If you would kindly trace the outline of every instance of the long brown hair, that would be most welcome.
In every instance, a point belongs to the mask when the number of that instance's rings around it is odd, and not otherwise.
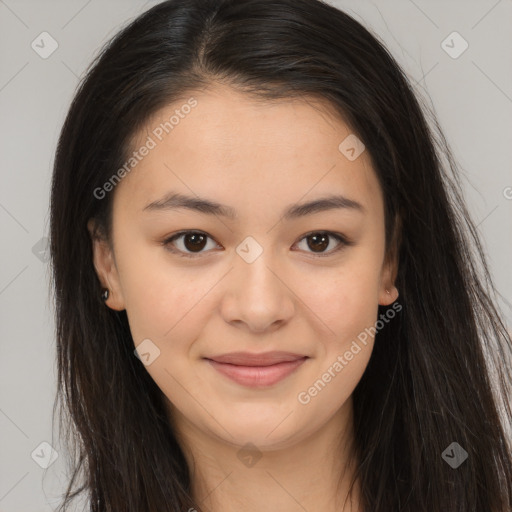
[[[73,459],[73,472],[60,511],[67,510],[74,496],[85,492],[92,512],[141,512],[202,510],[192,498],[189,469],[168,420],[162,393],[133,352],[134,346],[125,311],[118,312],[105,307],[92,261],[92,247],[86,221],[94,218],[107,238],[111,235],[112,193],[100,199],[94,194],[126,160],[132,137],[158,109],[193,90],[198,90],[215,81],[229,84],[253,96],[264,98],[313,97],[325,99],[366,145],[384,194],[387,250],[391,250],[392,233],[399,233],[397,286],[403,308],[399,316],[378,332],[370,362],[353,395],[358,470],[365,510],[373,512],[403,511],[503,512],[512,510],[512,456],[504,425],[512,420],[508,392],[512,381],[509,366],[512,343],[495,306],[496,293],[479,239],[463,200],[456,164],[434,116],[419,103],[403,71],[379,41],[348,14],[318,0],[169,0],[152,7],[119,32],[106,46],[89,69],[72,102],[58,142],[51,193],[51,258],[55,299],[60,418]],[[455,470],[441,456],[455,442],[467,452],[469,458]]]

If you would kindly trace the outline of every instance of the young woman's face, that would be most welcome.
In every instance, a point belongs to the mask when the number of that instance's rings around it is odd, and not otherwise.
[[[354,144],[351,132],[346,125],[303,100],[262,102],[221,86],[192,95],[197,103],[184,100],[161,110],[140,134],[133,149],[138,151],[137,163],[115,188],[113,210],[113,258],[106,245],[95,242],[94,261],[103,284],[110,288],[109,308],[126,310],[135,346],[140,344],[146,369],[168,399],[173,418],[202,433],[242,447],[249,441],[260,448],[286,446],[300,441],[327,423],[334,415],[350,406],[350,397],[370,358],[379,304],[391,304],[396,297],[391,269],[385,262],[384,217],[383,197],[367,151]],[[261,353],[284,351],[302,360],[261,370],[228,364],[215,366],[208,360],[234,352]],[[223,207],[184,208],[165,201],[175,194],[208,201]],[[331,207],[296,208],[300,205],[337,196]],[[240,372],[237,381],[221,371],[230,368]],[[161,126],[174,115],[167,133]],[[196,236],[179,234],[190,229]],[[279,371],[294,368],[287,376]]]

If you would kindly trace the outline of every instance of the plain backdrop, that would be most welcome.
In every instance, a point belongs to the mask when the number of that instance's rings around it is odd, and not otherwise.
[[[49,188],[55,148],[62,123],[80,78],[102,45],[126,23],[157,2],[138,0],[76,0],[46,1],[0,0],[0,167],[1,177],[0,200],[1,249],[0,282],[1,339],[0,376],[0,512],[43,512],[55,510],[65,483],[66,459],[52,425],[56,370],[53,313],[48,290],[49,276],[45,238],[48,233]],[[462,170],[466,198],[483,243],[497,288],[504,298],[499,303],[509,330],[512,325],[512,311],[507,304],[512,298],[512,277],[510,269],[512,258],[512,30],[512,2],[508,0],[430,0],[343,1],[329,2],[354,16],[382,40],[405,70],[419,95],[434,108],[442,128]],[[52,444],[60,457],[46,471],[35,461],[44,459],[52,450],[45,443]]]

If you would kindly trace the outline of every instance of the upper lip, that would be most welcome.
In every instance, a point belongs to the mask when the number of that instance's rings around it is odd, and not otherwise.
[[[260,353],[238,352],[234,352],[206,358],[216,362],[244,366],[267,366],[283,362],[289,362],[309,357],[304,355],[289,352],[275,351],[270,352]]]

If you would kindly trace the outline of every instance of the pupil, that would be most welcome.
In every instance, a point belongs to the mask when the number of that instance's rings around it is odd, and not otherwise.
[[[315,250],[315,244],[318,244],[319,240],[321,240],[320,245],[320,249],[324,249],[328,247],[328,239],[327,235],[323,234],[319,235],[312,235],[307,238],[314,240],[313,245],[312,247],[312,245],[308,243],[309,248],[313,250]],[[317,250],[318,249],[318,245],[316,245]],[[320,252],[322,251],[317,251]]]
[[[187,249],[192,251],[197,250],[199,251],[204,248],[205,242],[206,237],[202,234],[187,234],[184,239],[184,243]],[[190,240],[192,240],[192,245],[186,242]]]

